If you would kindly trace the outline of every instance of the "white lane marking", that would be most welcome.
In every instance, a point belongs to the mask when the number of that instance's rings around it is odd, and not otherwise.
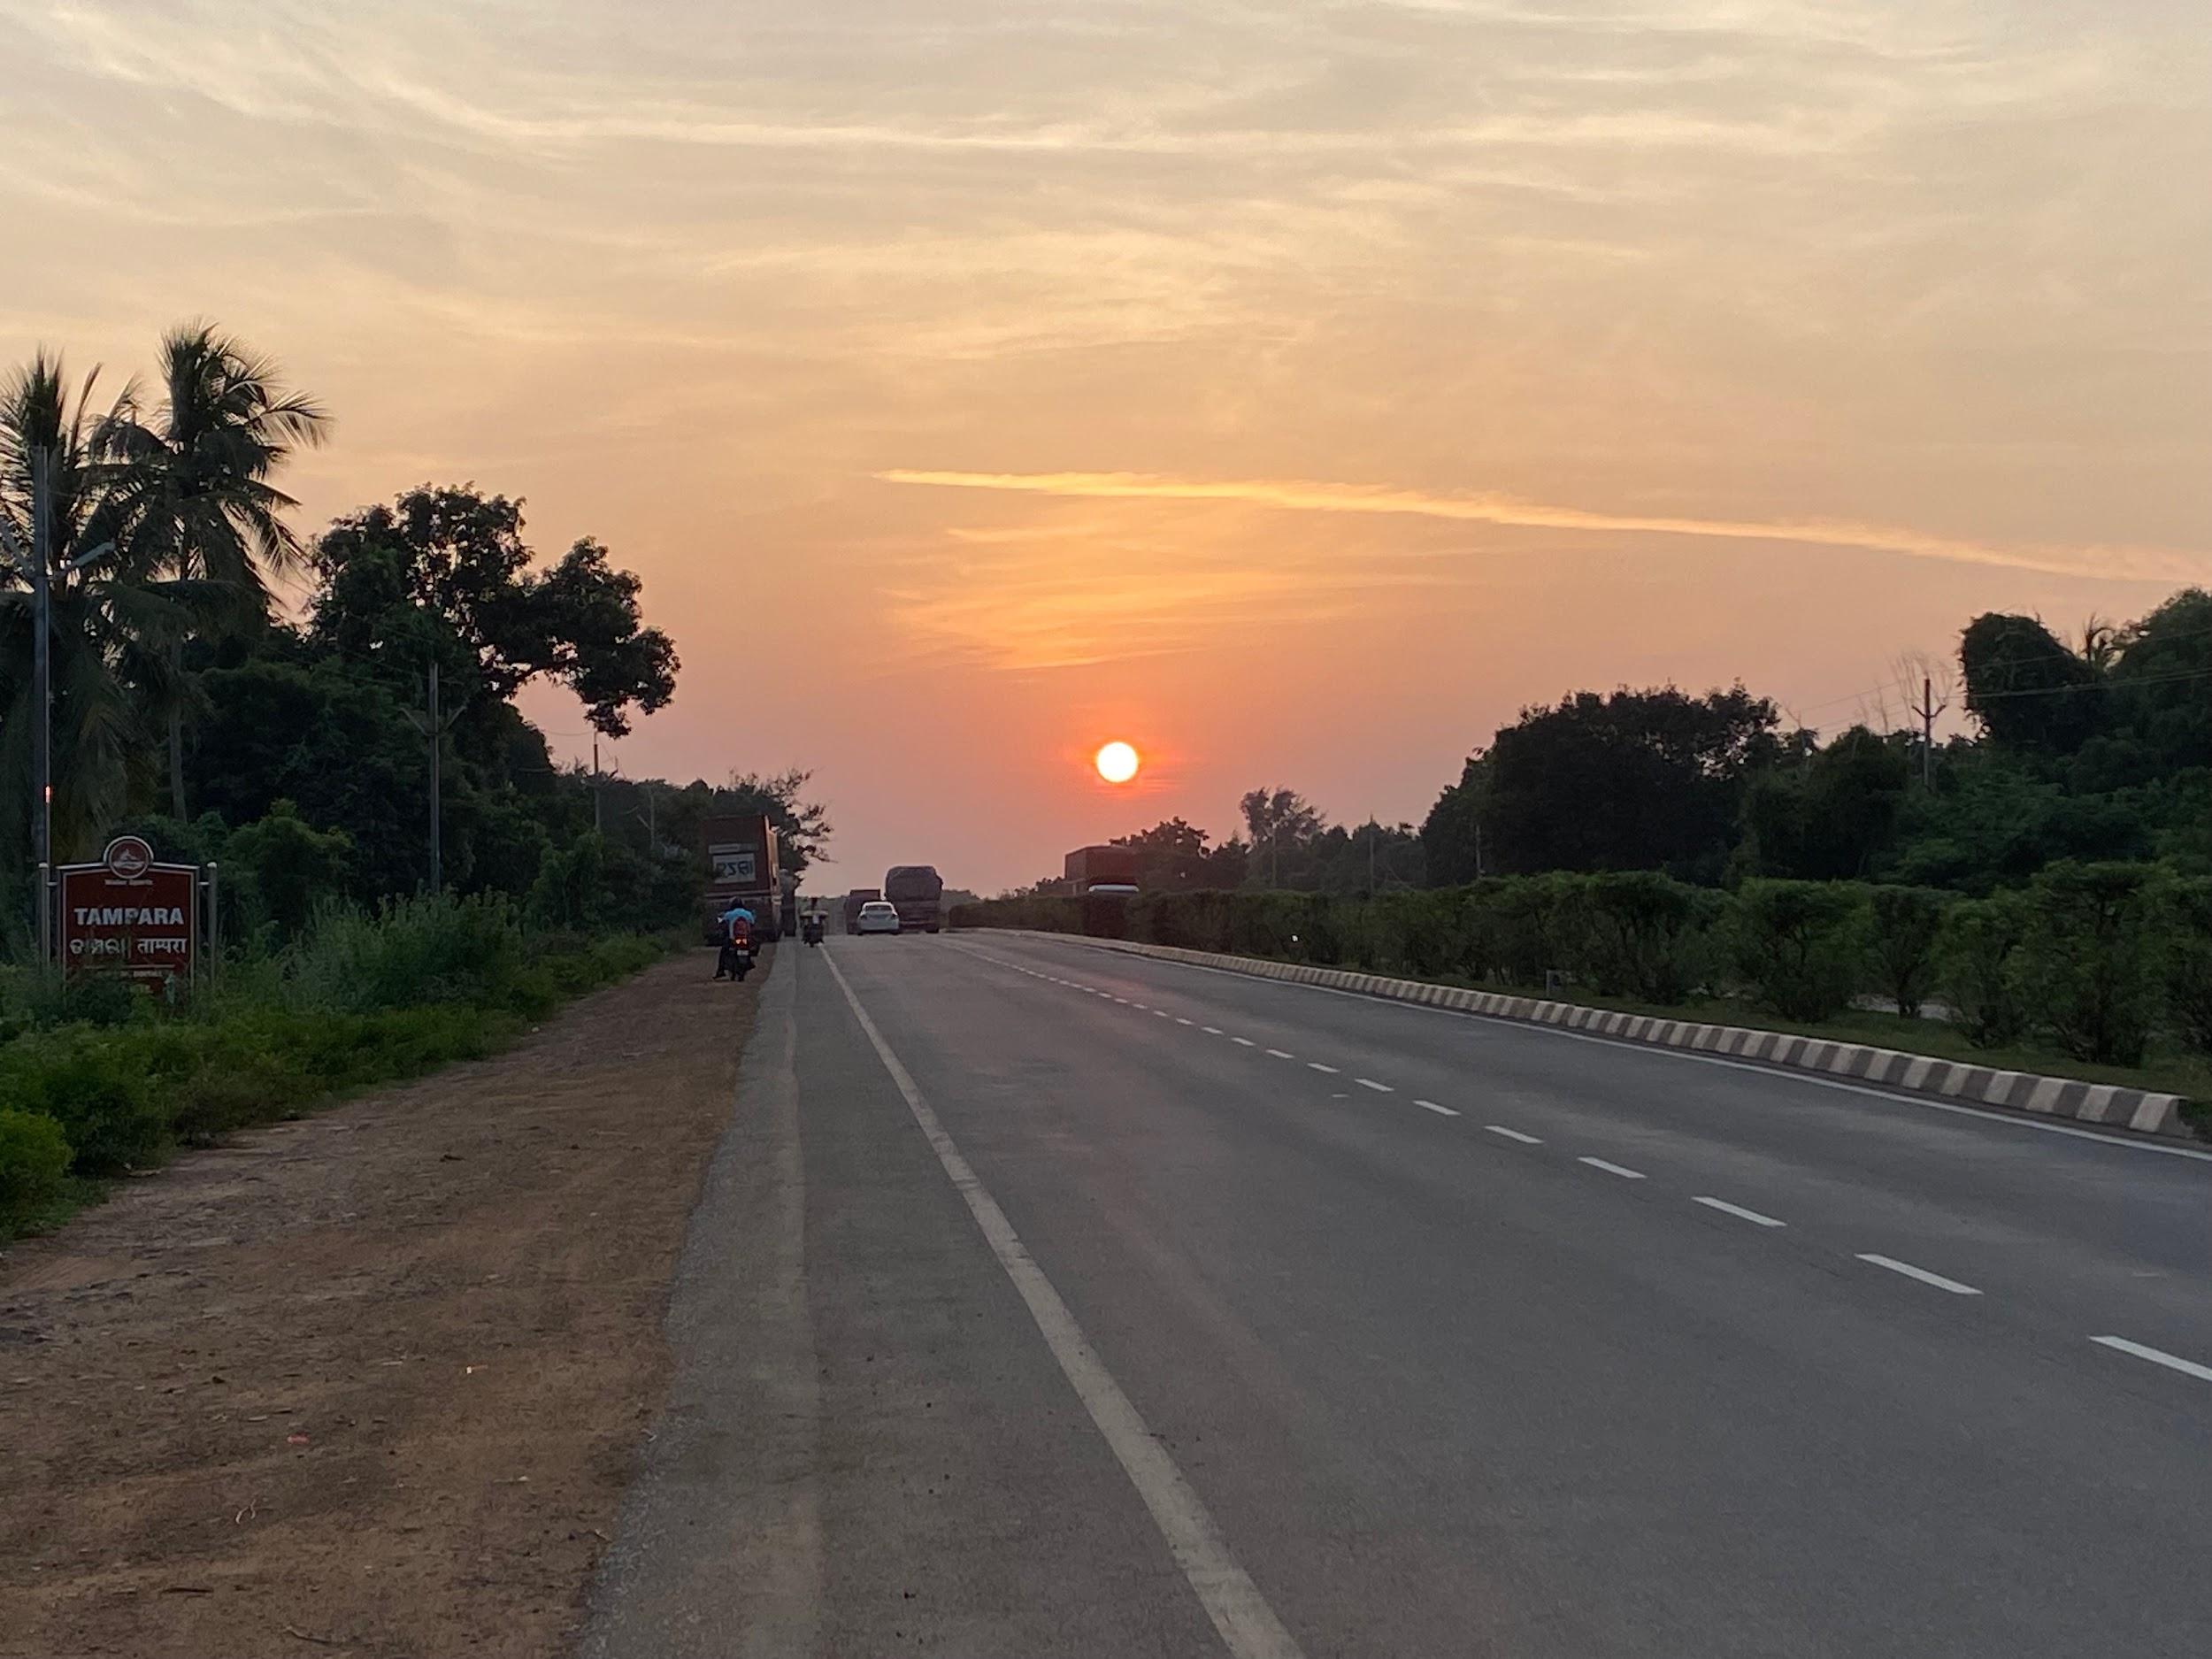
[[[1487,1132],[1520,1143],[1531,1145],[1543,1144],[1540,1139],[1500,1125],[1485,1125]]]
[[[1210,1025],[1201,1026],[1202,1032],[1207,1034],[1220,1035],[1224,1034],[1221,1028]]]
[[[1477,1011],[1409,1003],[1338,988],[1286,981],[1260,981],[1432,1016],[1475,1020],[1516,1031],[1594,1044],[1656,1057],[1694,1062],[1755,1073],[1784,1083],[1800,1083],[1980,1119],[2012,1128],[2086,1141],[2134,1151],[2212,1163],[2212,1150],[2165,1143],[2147,1136],[2121,1135],[2008,1111],[1893,1090],[1862,1082],[1821,1076],[1726,1056],[1624,1040],[1597,1033],[1482,1014]],[[1137,958],[1195,972],[1217,974],[1253,983],[1257,975],[1160,958]],[[1107,949],[1108,946],[1071,937],[1068,942],[1083,949]],[[1127,953],[1117,953],[1123,961],[1131,960]]]
[[[1627,1179],[1641,1179],[1646,1178],[1642,1172],[1614,1164],[1601,1158],[1585,1156],[1577,1160],[1590,1166]]]
[[[1250,1048],[1256,1046],[1252,1040],[1240,1036],[1232,1036],[1231,1041],[1237,1045]]]
[[[1128,999],[1115,996],[1110,999],[1118,1005],[1129,1006]]]
[[[1236,1559],[1203,1502],[1104,1365],[1064,1301],[961,1153],[833,961],[831,972],[951,1182],[965,1202],[997,1260],[1025,1302],[1054,1357],[1141,1496],[1228,1651],[1237,1659],[1302,1659],[1302,1650]]]
[[[1870,1253],[1859,1253],[1856,1259],[1886,1269],[1955,1294],[1975,1296],[1984,1294],[1975,1287],[1883,1255]]]
[[[1328,1075],[1340,1075],[1340,1069],[1322,1063],[1309,1062],[1309,1068]]]
[[[1153,1013],[1155,1017],[1164,1018],[1171,1018],[1164,1010],[1153,1009],[1148,1010]]]
[[[1130,1006],[1140,1011],[1150,1011],[1150,1006],[1141,1002],[1133,1002]]]
[[[1293,1060],[1295,1056],[1287,1051],[1273,1048],[1269,1048],[1265,1051],[1270,1056],[1286,1060]]]
[[[1449,1117],[1455,1117],[1460,1115],[1457,1110],[1428,1100],[1417,1098],[1414,1102],[1417,1106],[1440,1115]]]
[[[2207,1382],[2212,1382],[2212,1368],[2116,1336],[2106,1335],[2092,1338],[2093,1342],[2170,1369]]]
[[[1379,1093],[1394,1093],[1393,1087],[1364,1077],[1360,1077],[1354,1079],[1361,1086]]]
[[[1787,1225],[1783,1221],[1711,1196],[1698,1195],[1692,1198],[1694,1202],[1762,1226],[1778,1228]]]
[[[1175,1023],[1183,1026],[1191,1026],[1195,1023],[1187,1018],[1177,1017]]]

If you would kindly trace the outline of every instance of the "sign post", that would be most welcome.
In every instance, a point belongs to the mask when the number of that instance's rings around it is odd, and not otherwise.
[[[196,964],[201,875],[198,865],[157,863],[151,847],[138,836],[123,836],[111,841],[99,864],[63,866],[58,872],[59,949],[61,967],[67,976],[104,971],[157,987],[176,978],[189,979]]]

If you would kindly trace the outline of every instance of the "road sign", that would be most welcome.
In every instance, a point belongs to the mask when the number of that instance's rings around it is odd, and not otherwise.
[[[111,972],[135,979],[157,982],[192,974],[197,943],[197,897],[201,872],[196,865],[158,863],[148,843],[135,836],[124,836],[111,842],[100,864],[65,866],[58,872],[60,957],[65,972]]]

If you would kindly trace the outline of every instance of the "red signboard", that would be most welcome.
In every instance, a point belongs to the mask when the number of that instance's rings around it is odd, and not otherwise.
[[[103,864],[63,867],[59,872],[59,935],[61,960],[65,972],[110,972],[151,982],[192,974],[197,938],[197,866],[157,863],[144,841],[125,836],[111,843]]]

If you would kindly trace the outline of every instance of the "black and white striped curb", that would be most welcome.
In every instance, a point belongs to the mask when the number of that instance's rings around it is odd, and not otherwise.
[[[1632,1041],[1703,1052],[1866,1082],[1882,1087],[2172,1137],[2191,1138],[2177,1095],[1979,1066],[1882,1048],[1747,1028],[1628,1014],[1569,1002],[1494,993],[1330,968],[1119,941],[1059,934],[1041,934],[1139,956],[1501,1018],[1553,1025]]]

